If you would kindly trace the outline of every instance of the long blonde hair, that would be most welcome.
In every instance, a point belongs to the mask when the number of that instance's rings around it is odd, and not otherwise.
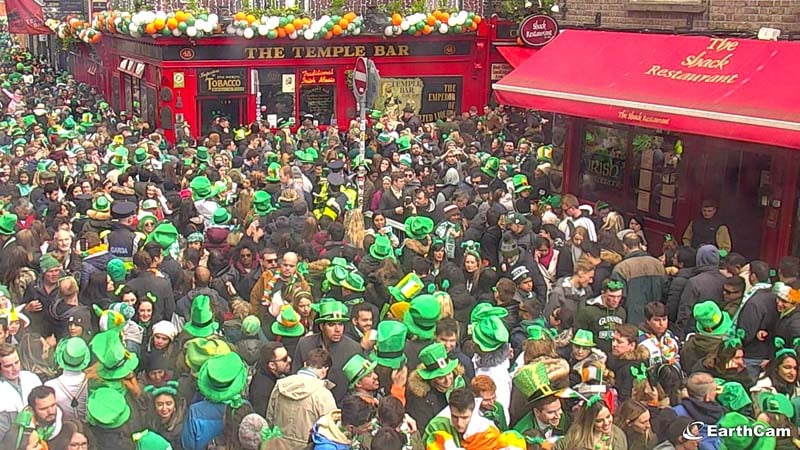
[[[604,400],[600,399],[590,406],[584,405],[584,407],[578,409],[574,422],[567,432],[564,438],[567,444],[564,448],[583,449],[594,449],[595,445],[593,433],[595,420],[602,410],[608,408]],[[609,441],[609,448],[613,448],[613,442]],[[610,437],[613,439],[613,432]]]
[[[619,232],[623,230],[625,227],[624,219],[621,214],[615,211],[610,211],[606,217],[601,228],[601,230],[613,232],[615,236]]]
[[[344,221],[345,235],[348,242],[353,246],[359,249],[363,249],[364,240],[366,233],[363,214],[359,208],[352,209],[345,214]]]

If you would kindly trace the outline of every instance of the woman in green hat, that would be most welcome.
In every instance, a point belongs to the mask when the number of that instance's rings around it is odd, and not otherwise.
[[[579,408],[572,424],[564,437],[557,441],[553,448],[555,450],[628,450],[628,443],[625,433],[613,423],[613,418],[608,405],[600,396],[596,395],[589,398],[585,403],[584,407]]]
[[[756,383],[750,390],[753,394],[755,403],[755,397],[762,392],[768,392],[779,393],[785,395],[791,399],[800,398],[800,384],[798,381],[798,357],[795,349],[795,345],[787,345],[783,339],[779,337],[775,337],[774,342],[776,350],[775,356],[771,359]]]
[[[186,400],[182,398],[178,391],[178,382],[173,380],[167,382],[162,386],[147,385],[143,390],[150,395],[150,408],[146,417],[145,424],[149,429],[154,431],[169,441],[174,449],[182,449],[181,434],[187,412],[187,404]]]

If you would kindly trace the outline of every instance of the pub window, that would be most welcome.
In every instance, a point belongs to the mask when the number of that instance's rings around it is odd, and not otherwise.
[[[295,73],[294,69],[263,69],[258,71],[258,79],[259,83],[260,99],[257,97],[264,119],[270,121],[275,121],[271,125],[276,126],[278,121],[295,117]]]
[[[669,134],[662,134],[656,130],[624,126],[611,126],[588,122],[584,127],[579,173],[580,198],[591,201],[608,201],[619,211],[630,214],[637,213],[664,222],[673,222],[676,206],[679,162],[683,144],[680,138]]]
[[[301,69],[298,82],[300,86],[299,97],[299,111],[301,119],[304,114],[311,114],[318,125],[336,125],[335,110],[336,79],[334,69]]]

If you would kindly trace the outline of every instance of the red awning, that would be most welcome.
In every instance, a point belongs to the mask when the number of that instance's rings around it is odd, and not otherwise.
[[[516,45],[504,46],[497,45],[496,48],[500,54],[504,57],[513,68],[516,68],[525,62],[530,57],[540,50],[536,48],[524,47]]]
[[[499,102],[510,105],[635,125],[800,149],[800,43],[684,36],[574,30],[565,30],[553,41],[493,86]]]

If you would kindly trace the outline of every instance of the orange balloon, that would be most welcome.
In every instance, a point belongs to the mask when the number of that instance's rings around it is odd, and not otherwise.
[[[427,35],[431,33],[432,29],[432,27],[428,25],[425,25],[422,30],[422,34]]]
[[[178,25],[178,21],[174,18],[169,18],[167,21],[166,25],[168,29],[172,30],[176,29]]]
[[[449,19],[449,13],[445,12],[442,12],[439,19],[440,19],[441,22],[447,22]]]
[[[475,15],[473,18],[473,22],[476,24],[478,24],[480,23],[482,19],[479,15]]]
[[[329,31],[330,32],[327,32],[324,36],[325,39],[331,39],[333,35],[333,33]]]
[[[280,26],[277,30],[278,36],[280,38],[285,38],[287,35],[287,33],[285,29],[281,27]]]
[[[294,24],[290,23],[286,25],[285,25],[284,29],[285,29],[286,34],[292,34],[295,30]]]
[[[146,25],[145,32],[148,34],[154,34],[157,32],[153,23],[150,23]]]
[[[429,15],[426,21],[427,25],[434,25],[436,20],[437,20],[435,16],[431,15]]]
[[[99,33],[95,33],[90,39],[91,43],[95,44],[99,42],[101,38],[101,34]]]
[[[175,18],[178,22],[182,22],[186,20],[185,19],[186,17],[184,12],[179,10],[175,14]]]
[[[350,12],[345,15],[346,20],[347,18],[348,22],[350,22],[354,21],[357,17],[356,13],[352,12]]]
[[[349,23],[346,19],[342,18],[338,23],[341,28],[345,29],[348,27]]]
[[[302,28],[303,24],[303,23],[302,19],[298,18],[296,18],[293,22],[295,29],[299,29]]]
[[[255,16],[251,14],[246,16],[246,19],[249,24],[251,24],[256,20]]]
[[[402,18],[400,15],[400,14],[395,13],[392,17],[392,24],[396,26],[399,26],[402,22]]]
[[[302,18],[303,25],[308,26],[311,24],[311,19],[307,17],[303,17],[305,18]]]
[[[245,20],[247,16],[243,12],[239,12],[235,15],[235,19],[238,21],[240,21]],[[177,14],[176,15],[177,17]]]
[[[332,29],[333,34],[337,36],[341,34],[342,33],[342,29],[340,25],[336,24],[338,25],[334,25]]]
[[[159,31],[163,29],[165,25],[165,21],[162,19],[158,18],[157,17],[153,23],[154,28]]]

